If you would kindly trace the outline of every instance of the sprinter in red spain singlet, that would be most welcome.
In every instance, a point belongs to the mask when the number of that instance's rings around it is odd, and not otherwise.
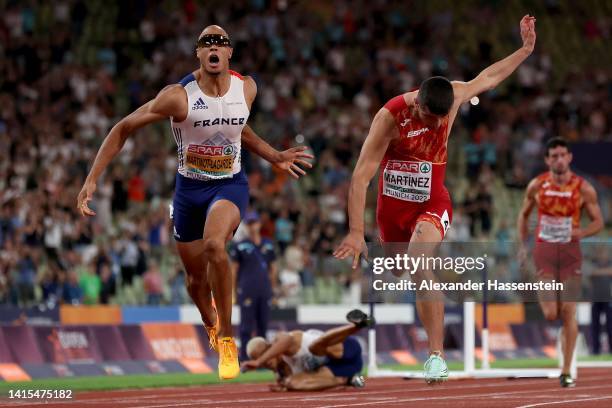
[[[519,260],[524,263],[527,257],[526,243],[529,235],[528,220],[533,208],[537,206],[537,222],[533,255],[538,280],[560,281],[565,284],[564,290],[559,292],[539,292],[540,303],[545,319],[553,321],[561,319],[563,324],[563,364],[560,380],[561,387],[571,387],[575,385],[570,371],[578,330],[576,315],[576,299],[566,298],[578,296],[574,292],[580,288],[581,260],[580,239],[596,234],[603,228],[603,220],[594,187],[588,182],[571,171],[570,166],[572,155],[566,141],[560,138],[553,138],[547,142],[545,158],[549,171],[538,176],[529,183],[517,222],[519,241]],[[585,228],[579,227],[583,208],[591,221]]]
[[[534,259],[538,276],[563,281],[581,274],[581,254],[579,242],[580,220],[582,207],[584,203],[583,190],[591,188],[585,180],[573,173],[568,173],[568,180],[563,184],[557,184],[555,178],[551,172],[547,172],[535,178],[533,186],[535,193],[534,197],[537,207],[536,244],[534,250]]]
[[[413,232],[419,221],[427,221],[433,224],[443,238],[452,221],[452,207],[449,193],[444,184],[447,156],[447,142],[449,134],[449,118],[442,119],[435,127],[420,119],[417,105],[409,104],[401,94],[391,100],[384,106],[394,118],[399,134],[399,139],[390,144],[380,165],[377,210],[377,220],[383,242],[404,242]]]
[[[379,193],[377,207],[377,219],[382,243],[399,242],[408,243],[407,252],[409,256],[419,255],[433,256],[438,243],[442,241],[452,221],[452,214],[450,198],[444,182],[449,134],[460,106],[471,98],[495,87],[512,73],[533,51],[536,38],[534,17],[527,15],[520,21],[520,31],[523,45],[514,53],[490,66],[469,82],[451,81],[442,77],[433,77],[425,80],[417,91],[404,93],[393,98],[375,115],[352,177],[348,200],[349,232],[334,253],[337,258],[353,257],[353,268],[357,267],[360,256],[366,249],[364,237],[364,214],[366,193],[369,183],[380,166]],[[444,303],[440,300],[423,300],[424,292],[417,290],[417,312],[428,336],[430,356],[425,365],[424,376],[428,383],[443,381],[448,377],[448,368],[442,356],[443,340]],[[418,286],[420,281],[433,279],[432,271],[418,270],[410,277]],[[422,244],[429,244],[430,251],[422,251]]]

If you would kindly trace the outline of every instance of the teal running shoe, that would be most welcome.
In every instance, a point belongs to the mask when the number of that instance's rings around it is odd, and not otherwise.
[[[441,357],[439,353],[435,353],[430,355],[429,359],[425,362],[424,369],[424,376],[427,384],[431,384],[448,380],[448,368],[445,360]]]

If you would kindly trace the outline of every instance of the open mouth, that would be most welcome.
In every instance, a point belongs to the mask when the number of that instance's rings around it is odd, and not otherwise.
[[[218,55],[212,54],[214,55],[210,55],[209,60],[210,63],[213,64],[217,64],[219,63],[219,59]]]

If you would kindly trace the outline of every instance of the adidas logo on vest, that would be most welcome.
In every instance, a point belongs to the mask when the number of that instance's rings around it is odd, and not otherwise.
[[[192,108],[192,110],[201,109],[208,109],[208,107],[202,98],[200,97],[194,104]]]

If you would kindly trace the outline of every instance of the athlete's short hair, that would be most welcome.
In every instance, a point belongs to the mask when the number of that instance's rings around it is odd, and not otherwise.
[[[255,351],[256,350],[266,345],[266,340],[262,337],[258,336],[253,338],[249,340],[246,346],[246,353],[248,357],[252,359]]]
[[[561,137],[553,137],[546,142],[546,146],[545,155],[547,158],[549,155],[549,151],[557,147],[565,147],[568,151],[569,152],[570,151],[568,142],[563,138]]]
[[[447,115],[451,108],[454,101],[454,94],[452,84],[447,78],[440,76],[436,76],[426,79],[420,86],[418,93],[418,101],[421,106],[426,106],[433,115],[443,116]]]

